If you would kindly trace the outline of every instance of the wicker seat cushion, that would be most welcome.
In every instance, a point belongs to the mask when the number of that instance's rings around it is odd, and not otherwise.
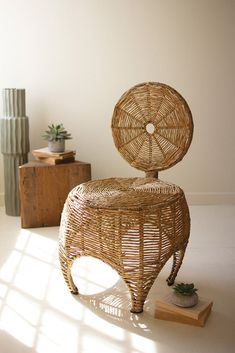
[[[80,200],[86,207],[110,209],[126,209],[141,210],[147,208],[151,208],[162,203],[167,203],[174,200],[178,197],[182,195],[182,190],[176,185],[153,178],[110,178],[108,179],[91,181],[80,185],[73,189],[70,196],[72,196]]]

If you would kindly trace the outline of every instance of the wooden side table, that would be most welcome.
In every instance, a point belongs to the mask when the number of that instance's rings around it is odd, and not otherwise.
[[[91,180],[91,165],[88,163],[77,161],[70,163],[55,165],[51,165],[40,162],[34,161],[25,164],[19,167],[19,184],[20,192],[21,214],[21,224],[22,228],[40,227],[49,226],[58,226],[60,223],[60,219],[64,204],[68,194],[76,185]]]

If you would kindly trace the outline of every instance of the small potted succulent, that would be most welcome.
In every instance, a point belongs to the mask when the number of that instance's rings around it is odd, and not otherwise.
[[[198,302],[198,296],[196,292],[198,289],[194,287],[194,283],[189,284],[187,283],[178,283],[180,284],[176,284],[173,288],[174,292],[172,294],[171,299],[172,303],[178,306],[183,307],[191,307],[195,306]]]
[[[65,140],[72,139],[71,134],[66,131],[62,123],[57,125],[51,124],[53,125],[48,125],[48,130],[46,130],[44,135],[42,137],[46,140],[48,141],[48,147],[51,153],[52,152],[64,152],[65,148]]]

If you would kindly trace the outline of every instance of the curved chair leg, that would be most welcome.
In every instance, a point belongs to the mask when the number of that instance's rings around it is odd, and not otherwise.
[[[156,270],[152,274],[145,278],[139,278],[133,279],[133,278],[130,280],[123,278],[129,289],[129,290],[131,297],[131,308],[130,312],[135,313],[142,313],[143,311],[143,307],[147,296],[151,288],[161,269]]]
[[[186,248],[186,247],[183,249],[181,249],[177,251],[173,254],[173,263],[171,272],[169,276],[166,280],[169,286],[173,285],[176,277],[181,266],[184,256]]]
[[[130,312],[133,313],[141,313],[143,312],[143,308],[145,300],[147,296],[148,292],[146,293],[141,293],[141,289],[143,288],[139,288],[139,291],[137,288],[136,290],[130,289],[131,299],[131,308]]]
[[[73,261],[69,261],[66,256],[62,253],[61,249],[60,248],[59,255],[60,264],[63,276],[67,285],[69,289],[72,294],[78,294],[78,290],[73,281],[71,274],[71,269]]]

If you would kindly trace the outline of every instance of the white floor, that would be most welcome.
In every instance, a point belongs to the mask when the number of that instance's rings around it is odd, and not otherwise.
[[[190,208],[192,221],[191,238],[182,267],[178,275],[177,281],[194,282],[199,289],[198,295],[212,299],[214,303],[213,310],[204,328],[157,320],[153,316],[156,296],[172,291],[164,282],[170,269],[171,262],[163,269],[151,290],[147,299],[144,313],[138,315],[129,313],[130,306],[129,295],[123,282],[111,268],[99,261],[91,258],[83,258],[75,262],[73,269],[75,280],[81,293],[78,297],[70,294],[64,282],[58,265],[57,250],[58,227],[30,229],[20,229],[20,218],[6,216],[2,207],[0,211],[0,353],[91,353],[95,352],[110,353],[228,353],[235,353],[235,206],[194,206]]]

